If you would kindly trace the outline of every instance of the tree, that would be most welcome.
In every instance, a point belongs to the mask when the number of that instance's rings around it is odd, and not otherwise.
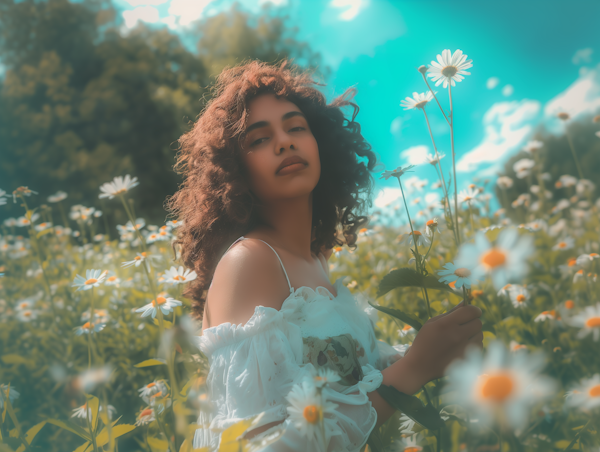
[[[311,51],[306,44],[296,41],[285,26],[285,17],[270,17],[270,7],[257,16],[242,11],[236,3],[228,11],[199,21],[188,35],[197,42],[197,53],[190,51],[178,36],[164,28],[158,29],[141,24],[125,36],[119,33],[119,16],[107,0],[72,3],[67,0],[0,0],[0,54],[6,69],[0,89],[0,148],[3,154],[0,169],[1,188],[10,191],[23,184],[45,196],[60,190],[68,191],[71,203],[97,205],[100,185],[118,175],[130,174],[140,179],[136,194],[137,214],[154,223],[164,222],[166,213],[162,207],[165,198],[176,191],[181,179],[172,170],[178,138],[189,128],[207,100],[209,86],[222,68],[250,58],[273,62],[288,57],[305,61],[312,66],[318,65],[320,56]],[[5,217],[23,215],[20,208],[10,205],[2,211]],[[124,215],[110,220],[125,223]]]

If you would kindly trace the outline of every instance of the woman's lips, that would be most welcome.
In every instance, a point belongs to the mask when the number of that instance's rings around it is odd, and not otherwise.
[[[302,163],[293,163],[293,164],[283,167],[280,171],[279,169],[278,175],[284,175],[298,171],[303,169],[307,167],[308,166]]]

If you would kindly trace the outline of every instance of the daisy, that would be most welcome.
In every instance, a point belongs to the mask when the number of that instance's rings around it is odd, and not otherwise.
[[[107,198],[112,199],[116,196],[125,193],[131,189],[139,184],[137,177],[131,178],[129,174],[124,177],[122,176],[118,176],[114,178],[112,182],[108,182],[103,184],[100,188],[101,192],[102,192],[99,196],[99,198]]]
[[[184,222],[181,220],[171,220],[166,223],[166,226],[170,227],[171,229],[175,229],[183,225]]]
[[[48,229],[52,227],[52,223],[46,222],[44,222],[34,226],[34,229],[39,232]]]
[[[121,281],[120,279],[114,272],[110,271],[107,275],[105,282],[105,285],[110,286],[116,286],[118,287]]]
[[[47,198],[48,202],[52,203],[56,203],[61,201],[67,198],[68,194],[63,191],[58,191],[58,192],[53,195],[52,195]]]
[[[399,328],[398,332],[401,338],[409,335],[412,334],[416,333],[416,330],[411,326],[407,324],[400,330]]]
[[[572,391],[567,392],[566,397],[566,405],[572,407],[579,407],[582,411],[586,411],[600,407],[600,374],[596,373],[592,378],[586,379],[585,378],[580,381],[579,385],[575,387]]]
[[[152,314],[152,318],[156,318],[158,307],[164,315],[168,315],[172,311],[174,307],[182,305],[182,302],[170,297],[158,296],[156,300],[153,300],[148,304],[140,308],[135,310],[135,312],[142,312],[142,318]]]
[[[428,235],[432,236],[433,235],[433,231],[440,233],[440,225],[437,217],[434,217],[434,218],[427,221],[425,225]]]
[[[413,238],[413,234],[410,232],[404,234],[401,243],[404,244],[413,245],[414,247],[416,241],[417,246],[428,245],[430,242],[426,235],[423,235],[419,230],[414,230],[414,240]]]
[[[313,382],[317,388],[321,388],[324,386],[342,380],[338,373],[330,369],[326,368],[319,368],[316,375],[313,376]]]
[[[86,272],[86,276],[85,278],[77,274],[73,282],[72,287],[78,287],[76,291],[83,290],[88,290],[94,287],[99,287],[100,283],[102,283],[106,277],[108,271],[105,271],[93,269],[87,269]]]
[[[467,243],[462,244],[459,250],[458,257],[455,261],[457,266],[472,269],[472,279],[479,279],[488,273],[491,277],[495,287],[499,289],[508,283],[510,279],[520,278],[527,273],[528,267],[525,260],[534,252],[531,236],[520,236],[516,228],[502,230],[499,234],[495,246],[491,244],[483,232],[478,232],[475,237],[475,244]]]
[[[32,192],[34,194],[38,194],[38,192],[32,190],[25,186],[22,186],[17,188],[17,189],[13,191],[13,200],[15,204],[16,202],[16,196],[31,196]]]
[[[600,301],[594,306],[587,306],[584,312],[576,315],[571,318],[568,323],[572,326],[582,328],[578,334],[577,337],[581,339],[589,334],[593,334],[594,341],[598,341],[600,338]]]
[[[72,418],[75,417],[85,419],[86,417],[86,411],[87,413],[87,417],[91,420],[92,416],[91,413],[91,409],[86,402],[81,406],[72,410],[73,411]],[[108,405],[108,416],[110,420],[116,412],[115,406]],[[103,411],[103,405],[99,405],[99,411]]]
[[[130,232],[134,232],[141,229],[145,226],[145,220],[142,218],[137,218],[135,222],[135,226],[133,225],[131,221],[128,221],[125,226],[126,230]]]
[[[93,328],[90,322],[86,322],[84,325],[75,328],[75,334],[80,335],[85,334],[89,334],[93,331],[94,332],[98,332],[102,330],[103,330],[106,325],[106,323],[95,322]]]
[[[561,175],[559,179],[555,184],[556,189],[557,188],[562,188],[576,186],[578,179],[573,176],[569,175]]]
[[[137,418],[135,425],[138,426],[144,425],[149,423],[155,421],[155,416],[154,409],[149,407],[141,411]]]
[[[526,159],[521,159],[514,163],[513,169],[519,179],[522,179],[526,177],[531,173],[531,169],[535,166],[535,160],[524,158]]]
[[[339,405],[329,401],[326,396],[326,391],[321,392],[320,397],[312,379],[304,378],[301,384],[295,384],[286,398],[290,404],[287,408],[291,421],[300,432],[302,436],[307,438],[312,444],[309,450],[321,450],[323,445],[327,446],[330,438],[336,426],[336,421],[330,417],[325,417],[325,414],[333,415],[336,409]],[[321,421],[324,424],[325,438],[322,437]]]
[[[555,246],[553,246],[552,250],[560,250],[562,251],[572,249],[574,246],[574,239],[571,237],[567,237],[562,240],[558,242]]]
[[[16,226],[21,227],[25,227],[29,226],[38,219],[40,215],[38,213],[34,213],[31,217],[30,219],[24,216],[18,218],[16,224]]]
[[[160,380],[154,380],[154,381],[139,389],[138,388],[139,395],[149,406],[151,401],[155,400],[157,394],[163,395],[163,396],[168,393],[168,389],[164,381]]]
[[[527,423],[531,405],[552,395],[556,385],[553,380],[539,373],[546,363],[542,353],[531,354],[525,351],[511,354],[500,341],[494,341],[489,345],[486,355],[477,347],[467,347],[464,360],[460,359],[451,363],[446,371],[449,379],[448,395],[455,398],[459,404],[464,403],[476,414],[481,424],[488,425],[495,421],[502,425],[518,429]]]
[[[113,369],[111,365],[105,365],[101,367],[93,367],[80,373],[74,380],[73,384],[75,388],[85,393],[90,393],[97,385],[108,382],[110,379]]]
[[[427,103],[433,99],[433,94],[430,90],[426,93],[421,93],[413,92],[413,98],[407,97],[399,104],[404,107],[404,110],[415,109],[424,109]]]
[[[446,263],[444,266],[445,270],[439,271],[438,275],[443,277],[438,280],[447,284],[454,282],[454,287],[459,288],[463,286],[470,289],[472,282],[471,280],[476,281],[471,275],[473,274],[470,269],[463,267],[458,267],[452,263]]]
[[[445,157],[445,154],[438,153],[436,157],[436,155],[427,154],[426,157],[429,163],[434,166],[439,163],[440,160]],[[441,188],[441,181],[438,181],[439,187],[436,188]]]
[[[4,403],[6,399],[8,393],[8,398],[11,403],[12,404],[16,398],[20,397],[20,393],[14,389],[15,388],[11,386],[9,391],[9,386],[7,385],[0,385],[0,410],[4,410]]]
[[[477,197],[479,194],[479,190],[470,187],[466,190],[462,190],[458,195],[460,201],[463,202],[467,202],[470,204],[475,201],[477,201]]]
[[[437,55],[437,62],[433,61],[428,69],[428,76],[434,81],[436,81],[435,87],[436,86],[443,82],[443,88],[447,88],[449,83],[453,86],[464,79],[463,75],[470,75],[470,72],[466,72],[465,69],[472,67],[472,60],[465,61],[468,55],[463,55],[462,50],[456,50],[452,56],[450,49],[445,49],[442,53]]]
[[[499,296],[503,295],[507,295],[509,290],[512,286],[512,284],[507,284],[501,288],[498,292],[497,295]]]
[[[536,322],[540,322],[546,320],[560,320],[560,317],[557,317],[557,315],[556,310],[550,310],[548,311],[543,311],[542,313],[535,317],[534,321]]]
[[[526,306],[526,302],[529,300],[531,296],[529,292],[525,287],[517,285],[513,285],[509,290],[509,296],[512,303],[515,308],[520,308]]]
[[[502,189],[507,189],[512,187],[514,183],[513,179],[509,177],[505,176],[501,176],[496,180],[496,184]]]
[[[380,178],[380,179],[384,179],[386,180],[390,177],[394,177],[399,178],[406,173],[411,172],[410,170],[416,165],[410,165],[403,168],[402,166],[398,167],[394,170],[390,171],[385,170]]]
[[[586,266],[586,267],[595,259],[596,259],[600,258],[600,255],[597,253],[592,253],[588,254],[583,254],[579,256],[576,260],[577,265]]]
[[[408,434],[408,435],[416,433],[413,430],[413,429],[415,425],[415,421],[409,418],[406,414],[402,413],[402,414],[399,419],[400,423],[399,431],[403,433],[404,434]]]
[[[122,263],[122,267],[125,268],[131,267],[131,266],[135,265],[135,267],[138,267],[141,263],[145,261],[147,257],[147,253],[145,252],[141,252],[143,253],[137,253],[137,255],[132,261],[124,262]]]
[[[536,140],[531,140],[525,145],[523,149],[524,151],[530,153],[528,154],[532,154],[543,146],[543,142]]]
[[[95,323],[107,323],[110,318],[110,316],[107,311],[106,309],[94,309],[94,319]],[[89,321],[90,319],[90,311],[86,311],[82,314],[81,319],[83,321]]]
[[[17,319],[23,322],[28,322],[33,320],[37,318],[38,314],[36,310],[25,309],[27,310],[21,310],[17,311]]]
[[[171,284],[183,284],[195,280],[197,276],[196,272],[190,269],[186,269],[182,266],[177,267],[173,266],[171,268],[165,271],[164,275],[165,282]]]
[[[532,232],[536,232],[540,230],[542,230],[546,231],[547,229],[547,223],[543,220],[535,220],[530,222],[525,225],[525,229],[526,229]]]

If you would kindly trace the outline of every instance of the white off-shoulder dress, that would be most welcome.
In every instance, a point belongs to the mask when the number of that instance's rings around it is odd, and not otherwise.
[[[313,449],[288,416],[286,398],[293,386],[300,383],[309,374],[310,366],[329,368],[339,373],[341,380],[325,388],[328,399],[338,405],[335,411],[335,430],[330,436],[326,451],[361,451],[376,423],[377,413],[366,395],[381,386],[383,376],[381,371],[403,356],[406,348],[402,345],[393,346],[376,339],[372,321],[339,277],[335,282],[336,297],[325,287],[320,286],[315,289],[304,286],[294,289],[277,252],[263,240],[276,253],[290,288],[290,294],[284,301],[280,310],[259,305],[245,325],[226,323],[205,329],[202,335],[198,337],[198,347],[208,357],[210,367],[207,379],[208,395],[215,408],[211,411],[201,411],[193,443],[194,448],[208,447],[212,451],[218,449],[222,431],[240,421],[264,413],[257,427],[277,421],[283,422],[257,435],[253,441],[269,435],[276,429],[281,429],[279,439],[260,450],[267,452],[305,452]],[[229,248],[246,237],[241,236]]]

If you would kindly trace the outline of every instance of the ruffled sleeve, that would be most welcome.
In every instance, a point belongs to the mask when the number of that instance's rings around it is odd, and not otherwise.
[[[193,444],[194,448],[208,447],[212,451],[218,450],[221,433],[236,423],[262,413],[261,421],[254,428],[280,421],[274,426],[255,436],[253,441],[258,443],[277,432],[278,440],[258,449],[264,452],[302,452],[314,449],[294,423],[287,410],[290,404],[287,398],[294,385],[300,384],[304,378],[312,378],[316,368],[311,362],[304,363],[303,338],[299,325],[288,320],[304,306],[301,299],[291,299],[286,300],[281,311],[269,307],[257,306],[254,314],[245,325],[225,323],[205,330],[198,340],[199,349],[209,358],[210,369],[207,377],[208,397],[214,408],[210,411],[201,411]],[[368,398],[368,393],[377,389],[381,384],[383,376],[379,370],[368,362],[361,366],[362,378],[357,383],[347,386],[335,382],[324,389],[328,399],[338,405],[329,416],[329,424],[333,429],[330,434],[327,452],[332,452],[340,450],[358,452],[363,447],[376,423],[377,413]]]
[[[264,412],[259,426],[287,418],[286,398],[293,386],[306,372],[298,363],[302,363],[302,338],[298,327],[286,321],[281,312],[269,307],[257,306],[254,314],[245,325],[226,323],[205,330],[202,336],[198,336],[198,347],[209,359],[210,368],[207,378],[208,396],[214,408],[213,413],[201,412],[198,422],[200,427],[195,433],[194,448],[207,447],[217,449],[221,432],[236,423]]]

